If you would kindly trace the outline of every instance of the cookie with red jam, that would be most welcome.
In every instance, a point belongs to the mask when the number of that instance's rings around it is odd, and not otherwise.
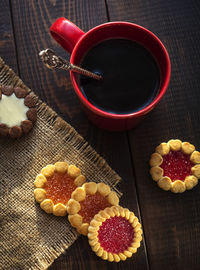
[[[35,188],[34,191],[34,195],[37,202],[40,203],[40,207],[48,214],[52,213],[56,216],[63,216],[67,215],[67,203],[71,197],[72,192],[79,186],[81,186],[86,180],[85,176],[82,175],[80,169],[73,165],[69,165],[65,162],[56,162],[54,165],[50,164],[45,167],[41,170],[41,173],[37,175],[34,184]]]
[[[118,262],[121,260],[125,260],[131,257],[133,253],[136,253],[138,248],[140,247],[140,243],[142,239],[142,232],[141,225],[138,220],[134,213],[125,208],[118,206],[114,206],[101,210],[91,221],[88,230],[88,235],[89,243],[92,249],[96,254],[98,256],[105,260],[112,262]]]
[[[109,186],[103,183],[87,182],[89,183],[85,183],[80,187],[76,188],[76,190],[72,192],[71,198],[68,202],[67,205],[68,219],[71,225],[76,228],[79,233],[84,235],[88,235],[88,229],[90,222],[93,218],[99,211],[104,209],[113,205],[119,205],[119,199],[116,193],[111,190]]]
[[[159,187],[166,191],[170,190],[175,193],[181,193],[185,191],[185,190],[189,190],[196,186],[200,177],[200,152],[195,150],[195,146],[187,142],[183,142],[180,140],[177,139],[173,140],[169,140],[166,144],[165,142],[156,147],[155,153],[151,154],[150,164],[151,168],[150,173],[154,181],[156,181]]]

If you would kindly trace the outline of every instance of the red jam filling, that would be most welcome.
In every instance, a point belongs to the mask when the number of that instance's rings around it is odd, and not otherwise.
[[[167,155],[163,156],[163,162],[160,166],[164,171],[164,176],[168,176],[172,181],[179,180],[180,180],[184,181],[186,176],[189,176],[191,173],[192,163],[190,160],[190,155],[188,155],[184,153],[181,151],[170,151]]]
[[[71,193],[75,190],[77,186],[74,184],[74,180],[73,179],[69,177],[67,173],[62,173],[54,172],[54,174],[50,177],[47,178],[47,182],[44,187],[45,191],[46,189],[47,198],[51,199],[54,203],[54,204],[61,203],[66,204],[70,198],[71,197]]]
[[[129,221],[122,217],[118,217],[116,216],[110,218],[103,222],[99,229],[98,233],[98,237],[101,247],[103,247],[105,251],[113,253],[118,253],[123,252],[128,249],[133,241],[134,233],[132,226]]]
[[[90,223],[90,222],[95,215],[101,210],[103,210],[107,207],[110,207],[111,205],[107,200],[107,199],[102,196],[99,192],[97,192],[93,195],[91,195],[87,194],[85,200],[81,202],[80,201],[81,209],[78,214],[80,214],[83,218],[83,222],[86,223]]]

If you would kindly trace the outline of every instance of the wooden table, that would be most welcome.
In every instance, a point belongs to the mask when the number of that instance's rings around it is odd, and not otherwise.
[[[29,0],[0,0],[0,55],[10,67],[14,69],[26,84],[44,101],[75,128],[108,162],[119,174],[124,179],[118,188],[124,193],[120,203],[132,210],[139,216],[143,226],[144,234],[142,245],[136,254],[125,262],[115,263],[109,263],[98,258],[90,249],[86,237],[81,237],[62,255],[51,265],[50,270],[75,269],[136,269],[141,270],[150,269],[191,270],[200,269],[200,184],[190,191],[177,195],[163,191],[150,179],[148,162],[151,154],[159,143],[174,138],[178,138],[184,141],[190,141],[200,151],[200,14],[200,2],[196,0],[168,0],[153,1],[141,0],[48,0]],[[136,128],[127,132],[113,133],[101,130],[89,122],[82,110],[73,90],[68,74],[63,71],[51,71],[44,67],[38,56],[39,51],[48,47],[52,48],[62,56],[69,59],[69,55],[50,37],[49,28],[54,21],[61,16],[71,20],[85,31],[99,24],[110,21],[121,20],[133,22],[142,25],[153,32],[163,41],[170,55],[172,67],[172,74],[169,89],[161,102],[141,124]]]

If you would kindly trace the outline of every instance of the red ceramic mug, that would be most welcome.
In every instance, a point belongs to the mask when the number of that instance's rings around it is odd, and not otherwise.
[[[84,109],[91,121],[102,128],[113,131],[120,131],[127,130],[134,127],[137,123],[141,121],[148,112],[150,112],[161,99],[166,91],[169,83],[171,71],[170,60],[166,49],[160,40],[150,31],[138,25],[127,22],[110,22],[95,27],[85,33],[70,21],[64,18],[58,18],[49,29],[52,36],[65,50],[71,54],[70,62],[76,65],[80,65],[81,61],[88,50],[104,40],[116,38],[121,38],[135,41],[151,52],[158,65],[160,72],[160,85],[158,93],[153,101],[145,107],[133,113],[123,114],[110,113],[98,108],[89,102],[80,89],[79,84],[78,76],[75,72],[71,71],[70,72],[71,79],[76,93],[83,106]]]

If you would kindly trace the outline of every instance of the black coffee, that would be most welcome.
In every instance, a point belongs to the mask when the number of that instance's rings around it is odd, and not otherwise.
[[[86,69],[99,74],[103,75],[103,80],[99,81],[80,75],[80,87],[84,95],[90,103],[102,110],[116,114],[126,114],[135,112],[145,107],[152,102],[158,92],[160,81],[160,76],[159,69],[154,58],[149,51],[137,43],[130,40],[122,39],[111,39],[102,42],[92,48],[87,52],[82,61],[81,66]]]

